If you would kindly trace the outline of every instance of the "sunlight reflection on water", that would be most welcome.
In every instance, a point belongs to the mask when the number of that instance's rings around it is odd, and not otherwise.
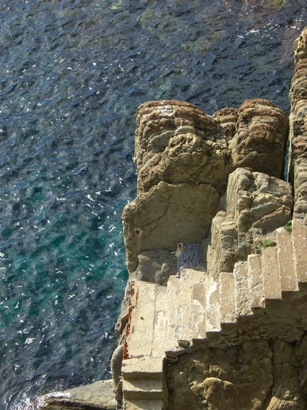
[[[136,184],[132,158],[136,108],[144,100],[171,98],[185,100],[197,105],[209,113],[226,106],[238,106],[245,98],[266,97],[288,111],[288,91],[293,68],[292,44],[306,21],[306,6],[303,0],[283,2],[273,1],[252,4],[246,1],[191,1],[172,0],[159,6],[145,0],[136,5],[132,2],[61,0],[56,2],[5,0],[0,4],[0,53],[2,72],[0,83],[0,174],[1,178],[0,195],[0,408],[21,410],[31,408],[28,397],[39,393],[110,377],[108,365],[110,356],[116,342],[113,330],[127,276],[120,218],[123,206],[135,196]]]

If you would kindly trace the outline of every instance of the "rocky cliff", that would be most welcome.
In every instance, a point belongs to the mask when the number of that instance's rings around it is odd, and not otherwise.
[[[289,117],[272,102],[261,98],[245,100],[239,108],[225,108],[210,116],[188,102],[169,100],[146,102],[139,107],[136,118],[135,155],[138,195],[123,211],[123,222],[129,280],[116,328],[119,344],[112,357],[113,386],[118,406],[128,410],[143,409],[178,410],[307,409],[307,403],[307,252],[307,143],[307,28],[295,42],[295,71],[290,90],[291,112]]]
[[[114,367],[115,383],[119,399],[126,409],[278,409],[282,408],[303,409],[307,407],[305,350],[307,317],[305,311],[307,268],[304,248],[307,244],[307,230],[305,226],[307,173],[306,150],[307,86],[307,29],[295,43],[295,72],[290,90],[291,112],[289,121],[284,112],[270,101],[261,98],[246,100],[238,109],[230,108],[221,110],[211,116],[186,102],[168,100],[143,103],[138,109],[135,142],[135,159],[138,177],[138,196],[123,211],[124,234],[130,278],[118,328],[121,346],[114,356],[122,358],[120,370]],[[201,264],[189,250],[192,243],[200,248]],[[290,139],[290,153],[286,156],[288,135]],[[188,263],[180,265],[181,254]]]

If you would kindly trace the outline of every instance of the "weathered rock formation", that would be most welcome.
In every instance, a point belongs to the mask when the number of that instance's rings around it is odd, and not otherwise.
[[[211,225],[212,218],[217,212],[220,200],[225,192],[229,174],[238,167],[249,167],[258,172],[264,172],[272,176],[281,177],[283,172],[285,148],[288,129],[288,121],[285,113],[268,100],[262,99],[246,100],[239,109],[224,109],[212,116],[205,114],[198,108],[188,103],[179,101],[155,101],[142,104],[137,113],[137,122],[135,156],[138,174],[138,197],[124,209],[123,215],[124,235],[127,257],[127,266],[130,273],[136,270],[138,263],[137,257],[144,252],[160,249],[174,251],[178,242],[200,242],[205,239]],[[263,218],[266,213],[269,206],[263,212]]]
[[[291,109],[290,118],[290,134],[289,136],[291,144],[290,157],[290,177],[294,187],[295,202],[294,215],[300,217],[305,217],[307,209],[307,30],[305,29],[300,36],[294,43],[295,63],[295,72],[292,80],[290,92]]]
[[[279,227],[285,225],[291,218],[293,202],[291,185],[284,181],[263,173],[253,172],[245,168],[239,168],[229,175],[227,191],[225,197],[225,206],[224,210],[218,212],[212,221],[211,230],[211,235],[208,239],[208,248],[206,261],[207,271],[215,277],[222,271],[232,272],[236,261],[242,260],[246,260],[248,255],[256,250],[259,240]]]
[[[231,151],[233,168],[242,167],[249,167],[254,170],[272,175],[278,178],[283,178],[285,145],[288,134],[288,120],[284,112],[271,102],[267,100],[258,98],[259,99],[246,100],[240,107],[237,114],[237,121],[236,132],[229,144]]]
[[[225,135],[221,126],[210,116],[206,114],[198,108],[186,102],[168,100],[143,103],[137,111],[137,125],[135,141],[135,159],[137,167],[138,181],[138,192],[148,191],[152,186],[164,181],[170,184],[204,184],[219,188],[226,183],[227,167],[227,157],[229,153],[227,149]]]

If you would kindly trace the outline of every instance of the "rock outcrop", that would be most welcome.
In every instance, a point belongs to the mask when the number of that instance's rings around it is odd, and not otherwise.
[[[116,410],[117,406],[117,403],[114,397],[113,390],[113,384],[112,380],[108,380],[104,381],[98,381],[92,384],[66,390],[62,392],[49,393],[42,397],[37,404],[39,407],[32,406],[36,408],[52,410],[69,410],[73,409],[78,410],[89,409],[112,410]]]
[[[264,99],[246,100],[239,109],[224,109],[211,116],[206,114],[196,107],[186,102],[169,100],[144,103],[138,108],[137,119],[135,157],[138,175],[138,196],[135,201],[126,206],[123,213],[123,221],[128,271],[132,274],[138,266],[138,254],[159,249],[174,251],[178,242],[200,242],[206,238],[213,217],[219,208],[219,203],[226,190],[229,174],[239,167],[246,167],[279,178],[283,175],[285,147],[288,130],[288,120],[284,112],[269,101]],[[269,205],[263,211],[262,218],[268,211]],[[285,212],[289,215],[283,206],[281,212]]]
[[[258,98],[254,99],[246,100],[240,107],[237,113],[237,123],[236,132],[230,143],[233,168],[242,167],[249,167],[255,171],[263,172],[278,178],[283,178],[285,148],[288,135],[288,120],[284,112],[273,103],[265,99]]]
[[[125,207],[123,214],[124,237],[126,249],[127,261],[127,265],[129,272],[135,271],[137,267],[137,257],[141,252],[160,249],[171,251],[175,251],[178,242],[201,242],[210,229],[211,221],[216,212],[219,201],[219,195],[217,190],[209,184],[190,184],[186,183],[176,184],[170,184],[162,181],[152,187],[148,192],[140,194],[137,199]]]
[[[291,144],[289,163],[290,179],[294,186],[295,204],[294,211],[294,215],[298,217],[305,217],[307,210],[307,30],[305,29],[300,36],[294,43],[295,63],[295,72],[291,83],[290,96],[291,107],[290,120],[290,131],[289,136]]]
[[[148,191],[152,186],[164,181],[170,184],[208,184],[218,189],[225,185],[227,176],[227,158],[229,154],[223,129],[218,122],[198,108],[186,102],[170,100],[143,103],[138,109],[136,118],[137,122],[135,141],[135,159],[137,167],[138,183],[138,193]]]
[[[124,409],[194,410],[307,408],[307,391],[305,387],[306,322],[307,262],[304,249],[307,245],[307,228],[304,224],[307,207],[306,191],[307,159],[305,143],[307,110],[306,106],[307,29],[295,43],[296,69],[290,92],[291,105],[290,126],[286,114],[272,102],[260,98],[247,100],[238,108],[225,108],[210,116],[187,102],[169,100],[144,103],[138,108],[135,153],[138,177],[138,197],[125,207],[123,214],[124,235],[130,279],[127,288],[123,311],[117,326],[123,347],[120,388]],[[178,250],[186,244],[196,244],[203,257],[203,263],[178,270]],[[291,147],[287,162],[286,146],[289,134]]]
[[[225,197],[225,210],[218,212],[212,221],[211,234],[208,240],[207,265],[207,272],[215,277],[222,271],[232,272],[235,262],[246,259],[249,254],[255,251],[259,241],[271,233],[277,228],[284,225],[291,219],[293,203],[292,188],[289,183],[263,173],[253,172],[245,168],[239,168],[229,175],[227,191]]]

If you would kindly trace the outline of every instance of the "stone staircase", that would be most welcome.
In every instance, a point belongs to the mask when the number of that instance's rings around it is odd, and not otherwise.
[[[132,288],[130,304],[130,312],[131,312],[129,332],[126,337],[124,357],[122,369],[124,408],[131,410],[143,409],[154,410],[163,409],[165,405],[165,392],[163,374],[163,359],[165,355],[167,324],[166,318],[167,304],[166,294],[167,288],[162,286],[157,286],[151,283],[137,281],[132,283]]]
[[[251,254],[246,261],[236,262],[233,272],[221,272],[218,278],[207,277],[206,273],[191,269],[184,270],[180,278],[171,276],[166,287],[146,282],[134,281],[130,309],[131,315],[126,337],[125,351],[122,369],[124,406],[125,410],[161,410],[167,408],[167,390],[163,376],[163,366],[166,361],[176,361],[178,356],[186,350],[206,346],[213,346],[237,343],[245,339],[278,337],[281,333],[283,338],[291,341],[296,340],[307,325],[306,305],[307,295],[307,227],[302,225],[298,220],[293,220],[292,233],[280,227],[276,232],[276,246],[265,247],[261,254]]]

